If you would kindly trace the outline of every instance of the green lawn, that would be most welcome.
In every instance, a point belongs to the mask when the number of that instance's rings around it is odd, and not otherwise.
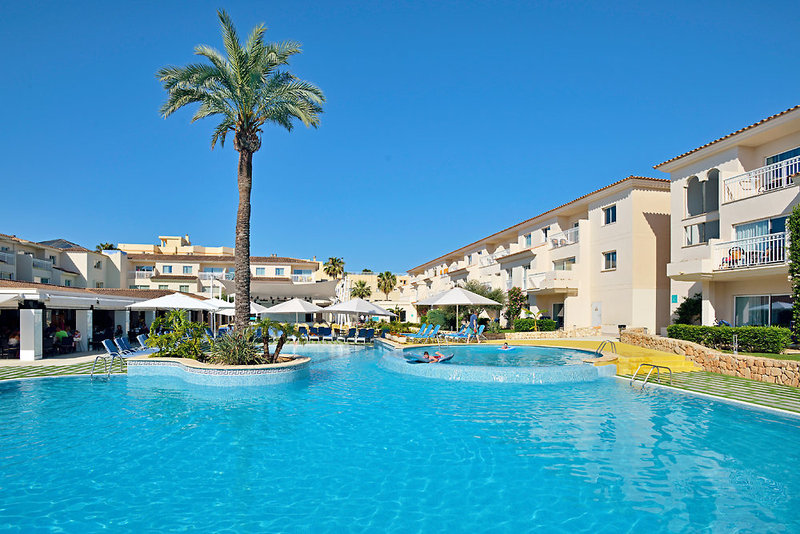
[[[781,354],[769,353],[754,353],[739,351],[739,355],[744,355],[782,360],[789,360],[800,361],[800,353]],[[733,351],[725,350],[721,350],[719,351],[727,354],[733,354]]]

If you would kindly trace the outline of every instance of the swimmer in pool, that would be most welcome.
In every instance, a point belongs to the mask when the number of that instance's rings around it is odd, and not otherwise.
[[[513,348],[509,346],[508,343],[504,343],[500,348],[500,350],[510,350]]]
[[[437,362],[443,358],[446,357],[441,353],[437,351],[432,357],[426,350],[423,354],[423,357],[427,359],[431,362]]]

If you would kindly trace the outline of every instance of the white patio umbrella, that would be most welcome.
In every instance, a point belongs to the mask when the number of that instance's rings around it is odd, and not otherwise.
[[[220,309],[231,308],[235,308],[235,303],[231,302],[217,298],[209,298],[204,301],[215,306]]]
[[[348,315],[360,315],[377,316],[394,317],[395,314],[379,306],[359,298],[357,298],[339,303],[323,309],[322,312],[338,313]]]
[[[458,309],[460,305],[470,305],[485,306],[490,305],[499,306],[498,302],[462,288],[457,287],[447,291],[433,296],[416,303],[416,305],[437,306],[441,306],[456,305],[456,321],[458,321]]]
[[[251,301],[250,304],[250,311],[249,309],[251,315],[256,315],[260,316],[266,313],[267,308],[259,304],[255,303]],[[235,316],[235,310],[232,306],[231,308],[225,308],[221,309],[218,313],[225,316]]]
[[[175,293],[160,297],[135,303],[127,306],[128,309],[135,310],[162,310],[179,309],[197,311],[217,311],[218,307],[208,301],[197,299],[181,293]]]
[[[316,313],[324,310],[324,309],[314,304],[298,298],[294,298],[290,300],[276,305],[266,309],[266,313],[273,314],[289,314],[294,313],[296,317],[296,324],[300,313]]]

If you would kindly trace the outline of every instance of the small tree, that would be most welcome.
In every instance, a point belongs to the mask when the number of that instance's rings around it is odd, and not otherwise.
[[[792,312],[792,329],[793,333],[797,338],[800,334],[800,205],[795,205],[789,217],[787,222],[789,242],[788,248],[789,266],[789,272],[792,288],[793,307]]]
[[[509,325],[513,325],[514,320],[518,318],[527,304],[527,296],[523,294],[522,290],[517,287],[513,287],[507,291],[507,307],[505,312],[505,316],[508,321]]]
[[[344,272],[344,268],[345,264],[343,258],[335,257],[330,257],[323,267],[325,274],[334,279],[338,279]]]
[[[116,250],[116,246],[112,243],[104,242],[100,242],[96,247],[96,251],[99,252],[105,250]]]
[[[351,289],[350,296],[354,298],[360,298],[364,299],[371,296],[371,289],[364,280],[358,280]]]
[[[394,274],[389,271],[384,272],[379,274],[377,278],[377,283],[378,287],[386,296],[386,300],[389,300],[389,295],[397,285],[397,278]]]
[[[255,326],[262,328],[263,359],[270,364],[277,363],[280,354],[288,338],[293,336],[304,342],[304,338],[300,334],[295,325],[291,323],[282,323],[266,318],[258,322]],[[269,346],[270,341],[275,341],[275,348],[274,352],[270,353]],[[275,337],[270,337],[270,330],[274,333]]]
[[[674,324],[696,324],[700,319],[702,312],[702,293],[697,293],[690,297],[686,297],[682,303],[675,309],[675,315]]]

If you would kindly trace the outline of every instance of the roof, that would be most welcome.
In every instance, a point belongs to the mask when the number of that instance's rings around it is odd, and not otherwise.
[[[149,299],[156,298],[177,292],[172,290],[154,289],[133,289],[111,288],[96,288],[89,290],[93,293],[105,295],[131,297]]]
[[[255,276],[251,276],[251,281],[268,282],[289,282],[291,278],[287,277],[267,277]]]
[[[61,267],[53,266],[53,270],[54,269],[61,271],[65,273],[76,275],[80,275],[80,273],[78,272],[67,269]]]
[[[53,249],[57,249],[58,248],[43,243],[39,243],[21,238],[14,235],[0,233],[0,238],[5,238],[22,244],[29,245],[45,247]]]
[[[40,289],[49,290],[55,290],[79,293],[90,293],[89,289],[85,288],[69,287],[43,283],[14,280],[0,280],[0,289],[7,288],[13,289],[20,288]]]
[[[75,243],[62,238],[57,239],[41,241],[40,240],[39,244],[61,249],[80,248],[84,248],[79,245]]]
[[[662,166],[687,156],[727,139],[751,129],[759,126],[796,110],[800,109],[800,105],[797,105],[776,114],[770,116],[752,124],[714,140],[701,146],[679,155],[653,166],[654,170]]]
[[[148,253],[137,253],[135,254],[128,254],[128,259],[132,261],[164,261],[187,262],[212,262],[223,263],[227,262],[234,263],[234,255],[214,255],[192,254],[174,254]],[[316,261],[295,258],[274,256],[251,256],[250,259],[251,264],[258,264],[263,263],[272,264],[301,263],[316,264]]]
[[[669,190],[670,180],[664,179],[631,175],[623,179],[612,183],[594,191],[581,196],[571,201],[551,209],[533,217],[489,235],[475,241],[410,269],[409,272],[444,259],[448,256],[462,250],[468,249],[487,239],[498,235],[515,228],[520,227],[532,222],[536,219],[540,218],[592,196],[623,183],[631,181],[642,181],[662,185],[667,192]]]

